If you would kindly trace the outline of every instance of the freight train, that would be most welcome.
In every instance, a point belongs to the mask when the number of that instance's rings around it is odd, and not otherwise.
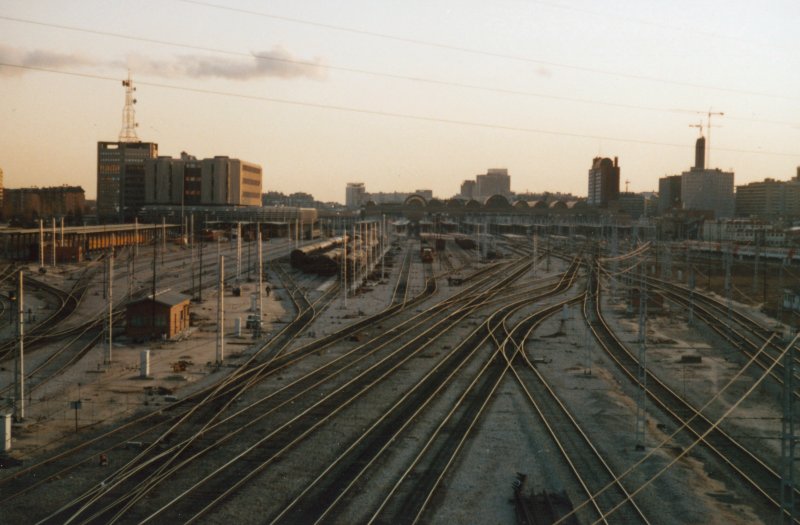
[[[336,237],[328,240],[314,243],[293,250],[290,254],[290,264],[295,268],[305,273],[311,273],[327,277],[339,275],[343,261],[344,251],[343,242],[347,242],[347,237]],[[366,264],[367,252],[361,249],[355,250],[348,247],[346,264],[348,269],[355,267],[361,268]]]

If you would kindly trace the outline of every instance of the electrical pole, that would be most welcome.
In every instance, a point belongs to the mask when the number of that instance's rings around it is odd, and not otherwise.
[[[110,365],[112,361],[113,326],[113,301],[112,297],[113,279],[114,249],[112,247],[109,253],[108,264],[108,295],[108,314],[107,337],[107,348],[105,360],[105,364]]]
[[[128,257],[128,274],[129,272],[128,281],[128,300],[132,299],[134,284],[134,263],[133,250],[130,250]]]
[[[263,269],[262,246],[261,233],[259,229],[257,236],[258,278],[258,322],[256,326],[256,335],[260,338],[262,333],[263,315],[263,294],[264,290],[263,279]]]
[[[250,240],[247,245],[248,247],[247,270],[247,279],[249,283],[251,279],[252,257],[252,240]],[[259,246],[260,250],[261,238],[260,229],[257,233],[257,235]]]
[[[203,268],[203,254],[204,238],[202,234],[202,229],[201,234],[199,246],[199,273],[198,296],[198,302],[202,302],[202,292],[203,286],[202,288]]]
[[[40,265],[40,269],[44,267],[45,263],[44,257],[44,239],[43,220],[39,218],[39,245]]]
[[[759,287],[758,283],[759,271],[759,267],[761,251],[761,245],[763,237],[763,230],[761,231],[755,231],[755,247],[754,270],[751,293],[755,296],[758,291]]]
[[[796,445],[798,441],[798,436],[796,432],[794,398],[794,368],[796,335],[790,334],[791,341],[789,348],[784,355],[783,410],[781,437],[781,487],[782,523],[791,524],[796,523],[795,496],[795,488],[794,465],[797,460],[796,453]]]
[[[348,242],[347,236],[346,227],[343,227],[343,232],[342,236],[343,242],[342,272],[343,285],[344,299],[344,307],[347,308],[347,240]]]
[[[386,217],[384,213],[382,216],[381,239],[381,272],[382,280],[385,280],[385,265],[384,261],[386,248],[385,249],[386,239]]]
[[[237,259],[236,274],[236,278],[237,284],[240,280],[241,274],[241,263],[242,247],[242,243],[241,234],[242,236],[241,222],[237,222]]]
[[[165,217],[162,216],[162,240],[161,238],[162,243],[161,264],[164,265],[164,257],[166,249],[166,230]]]
[[[56,265],[56,221],[54,216],[52,219],[52,233],[51,237],[52,251],[52,265],[55,269]]]
[[[724,254],[725,260],[725,284],[726,306],[727,312],[726,329],[728,338],[730,341],[732,326],[732,291],[733,287],[731,274],[733,259],[733,244],[729,242],[728,251]]]
[[[191,284],[192,293],[194,296],[195,290],[195,270],[194,247],[194,225],[193,214],[191,214],[189,218],[189,230],[188,239],[190,251],[190,262]]]
[[[218,325],[217,330],[216,355],[216,362],[218,365],[222,363],[224,358],[224,256],[219,254],[218,285],[217,321]]]
[[[638,378],[640,388],[637,403],[637,413],[635,433],[635,446],[637,450],[644,450],[645,446],[646,432],[647,370],[646,367],[646,320],[647,312],[646,271],[645,264],[642,264],[641,269],[639,296],[639,333]]]
[[[154,223],[152,232],[153,244],[152,276],[152,281],[151,314],[151,332],[153,337],[155,337],[156,323],[156,296],[157,274],[156,268],[157,266],[157,248],[158,244],[157,237],[157,231]]]
[[[617,301],[618,282],[617,284],[619,264],[618,258],[619,252],[619,241],[617,225],[615,221],[612,228],[611,249],[611,256],[612,260],[611,271],[611,285],[612,289],[611,294],[613,300]]]
[[[18,349],[15,362],[15,397],[14,404],[15,420],[19,422],[23,421],[25,417],[25,393],[24,382],[25,378],[24,371],[24,300],[23,271],[20,270],[18,276],[17,303],[17,327]]]
[[[355,222],[352,227],[353,233],[353,246],[352,281],[352,286],[357,287],[357,267],[358,263],[357,259],[358,255],[356,235],[356,227]]]

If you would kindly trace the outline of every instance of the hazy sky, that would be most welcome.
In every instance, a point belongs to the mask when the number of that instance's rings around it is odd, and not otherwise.
[[[800,3],[796,1],[609,0],[375,1],[230,0],[190,1],[171,0],[35,1],[1,0],[0,5],[0,63],[27,67],[0,67],[0,163],[7,187],[80,184],[92,199],[96,194],[96,142],[118,140],[125,92],[120,83],[129,68],[138,87],[136,112],[140,140],[158,143],[161,155],[177,156],[184,150],[198,157],[226,155],[262,164],[265,190],[311,192],[317,199],[343,201],[346,182],[363,181],[370,192],[431,188],[439,198],[457,194],[461,181],[496,167],[508,167],[514,191],[560,191],[586,195],[587,171],[594,155],[619,156],[622,176],[632,191],[654,190],[660,176],[679,173],[691,165],[700,112],[725,112],[724,117],[713,117],[711,165],[735,171],[736,185],[771,177],[783,180],[793,177],[800,162]]]

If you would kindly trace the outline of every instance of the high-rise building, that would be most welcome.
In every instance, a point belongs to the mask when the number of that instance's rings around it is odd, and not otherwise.
[[[157,158],[158,146],[154,143],[98,142],[97,167],[97,215],[102,220],[129,220],[133,218],[139,209],[145,202],[145,160]]]
[[[79,221],[83,214],[85,206],[85,192],[81,186],[58,186],[54,187],[10,189],[5,190],[5,197],[3,205],[3,215],[8,220],[18,220],[29,223],[42,218],[66,218],[68,223]]]
[[[476,180],[475,193],[477,198],[484,200],[494,195],[501,195],[507,197],[511,197],[510,182],[510,177],[507,169],[488,169],[486,174],[476,176]]]
[[[1,167],[0,169],[0,210],[4,209],[3,208],[4,191],[3,178],[3,171]]]
[[[715,218],[731,218],[734,214],[734,172],[724,172],[718,169],[693,169],[681,174],[681,193],[684,210],[704,210],[713,212]]]
[[[646,203],[646,199],[645,195],[641,193],[625,192],[620,192],[617,202],[620,210],[628,214],[631,218],[635,220],[645,215]]]
[[[469,200],[474,198],[476,193],[476,180],[466,180],[462,182],[460,189],[460,196],[464,199]]]
[[[136,100],[133,95],[136,89],[129,75],[122,83],[126,90],[125,104],[123,114],[123,123],[118,142],[98,142],[97,169],[97,215],[103,221],[120,221],[131,220],[145,202],[144,161],[158,156],[158,146],[154,143],[141,142],[137,137],[134,107]]]
[[[588,195],[587,204],[599,207],[608,207],[610,203],[618,201],[619,195],[620,170],[616,156],[613,161],[609,158],[594,157],[592,166],[588,173]]]
[[[705,138],[701,137],[696,140],[695,151],[695,164],[690,170],[681,173],[681,196],[684,210],[696,210],[713,211],[715,218],[731,218],[734,214],[734,172],[724,172],[717,168],[713,169],[705,168]]]
[[[144,164],[144,204],[196,205],[261,206],[262,168],[256,164],[223,156],[199,160],[192,156],[182,153],[181,157],[176,159],[162,156],[154,159],[147,159]]]
[[[356,182],[358,183],[348,183],[346,187],[346,195],[345,204],[347,208],[353,209],[358,208],[365,203],[365,194],[366,192],[364,183]]]
[[[682,209],[681,188],[681,174],[659,178],[659,188],[658,211],[659,215],[673,209]]]
[[[792,219],[800,217],[800,176],[788,181],[778,181],[774,179],[768,178],[763,181],[750,183],[746,185],[736,187],[735,202],[735,213],[737,217],[745,217],[767,219],[772,220],[781,218]]]

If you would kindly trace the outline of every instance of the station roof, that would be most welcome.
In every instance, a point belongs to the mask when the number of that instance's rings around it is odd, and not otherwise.
[[[156,296],[155,302],[169,306],[175,306],[188,301],[191,299],[189,296],[181,293],[167,290],[163,292],[157,293]],[[132,302],[128,304],[134,304],[147,301],[148,303],[152,298],[152,294],[150,294],[145,297]]]

